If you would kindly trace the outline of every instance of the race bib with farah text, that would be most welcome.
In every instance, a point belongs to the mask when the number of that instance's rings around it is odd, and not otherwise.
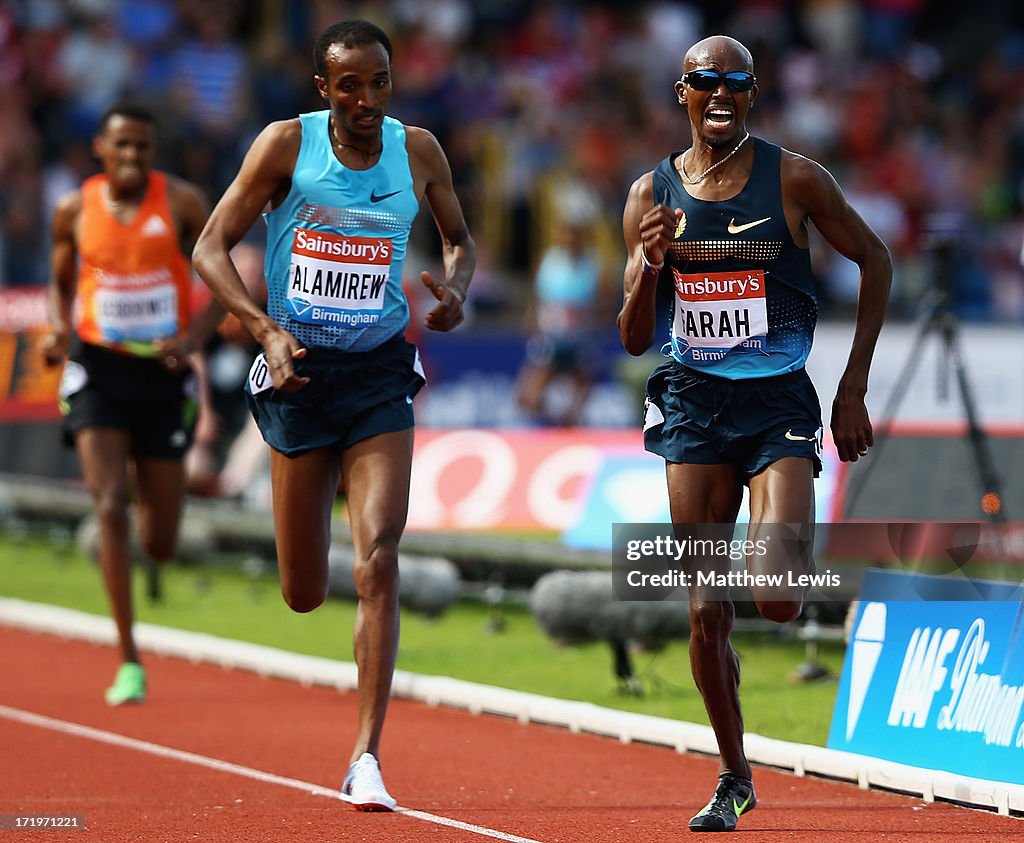
[[[672,333],[674,341],[695,362],[719,360],[731,349],[741,347],[760,350],[768,331],[764,270],[714,273],[683,273],[673,269],[676,302]]]
[[[289,313],[296,320],[305,324],[322,325],[363,326],[376,324],[381,317],[393,251],[391,239],[347,236],[296,227],[292,250],[286,301]]]

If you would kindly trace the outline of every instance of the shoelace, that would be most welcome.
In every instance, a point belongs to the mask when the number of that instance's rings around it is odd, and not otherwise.
[[[701,813],[706,815],[710,814],[721,816],[737,816],[733,803],[735,796],[733,792],[735,785],[735,780],[721,779],[711,800]],[[749,796],[749,789],[744,800]]]
[[[359,759],[353,767],[352,774],[349,783],[349,790],[358,777],[364,786],[371,786],[381,791],[385,790],[378,765],[375,761]]]

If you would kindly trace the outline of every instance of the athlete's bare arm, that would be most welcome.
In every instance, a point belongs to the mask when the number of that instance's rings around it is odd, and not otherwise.
[[[190,357],[197,372],[203,372],[204,363],[192,356],[204,347],[224,314],[224,309],[216,299],[212,299],[206,308],[200,313],[191,317],[182,336],[166,338],[157,342],[157,357],[165,368],[173,372],[183,371]],[[184,255],[189,256],[209,216],[209,205],[202,191],[194,185],[176,177],[168,176],[168,202],[178,233],[179,247]],[[206,385],[200,374],[201,387]]]
[[[476,263],[476,247],[467,227],[462,210],[454,189],[450,165],[436,138],[427,130],[407,126],[407,148],[417,198],[425,197],[441,236],[445,279],[443,283],[436,281],[427,271],[421,272],[421,280],[439,302],[425,317],[425,324],[431,330],[448,331],[460,324],[464,319],[462,307]]]
[[[682,213],[678,208],[674,211],[662,204],[653,203],[653,174],[649,172],[635,181],[629,190],[623,216],[623,231],[627,254],[627,259],[623,279],[623,304],[617,320],[621,341],[626,351],[635,356],[643,354],[650,346],[654,339],[656,311],[656,289],[660,273],[649,268],[644,259],[655,265],[663,263],[678,220]]]
[[[782,177],[784,205],[792,231],[795,218],[799,217],[797,233],[802,236],[802,245],[806,245],[806,230],[802,220],[809,220],[835,250],[858,265],[861,275],[855,332],[851,351],[832,406],[831,428],[838,455],[842,461],[857,461],[873,443],[873,434],[865,403],[869,371],[876,343],[885,317],[892,277],[892,262],[888,248],[850,205],[830,173],[814,161],[792,153],[783,152]]]
[[[275,389],[293,391],[308,383],[308,378],[296,376],[292,359],[304,356],[305,350],[295,338],[272,320],[249,293],[230,257],[230,250],[240,241],[268,204],[277,206],[287,193],[301,142],[301,122],[296,118],[269,124],[258,136],[247,153],[236,177],[214,209],[200,235],[193,253],[193,265],[215,296],[228,311],[234,314],[263,347]]]
[[[195,185],[176,177],[168,176],[168,201],[177,226],[181,251],[186,256],[190,255],[210,214],[209,204],[203,192]]]
[[[50,329],[42,341],[41,348],[46,364],[50,366],[60,365],[67,355],[73,331],[72,310],[76,287],[77,227],[82,208],[82,192],[77,190],[63,197],[57,205],[51,224],[51,274],[48,292],[48,306],[50,318]]]

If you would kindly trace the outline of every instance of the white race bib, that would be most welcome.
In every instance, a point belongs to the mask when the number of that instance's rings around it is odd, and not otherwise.
[[[728,350],[754,339],[767,336],[768,328],[764,274],[763,270],[722,273],[682,273],[673,269],[676,304],[673,322],[673,337],[694,349]]]
[[[95,295],[95,320],[104,338],[111,341],[149,341],[176,336],[178,332],[178,301],[177,288],[172,284],[158,284],[134,289],[112,288],[99,288]]]
[[[645,432],[649,429],[664,423],[666,417],[660,409],[648,395],[645,399],[645,406],[643,432]]]
[[[250,368],[248,378],[248,384],[250,393],[254,396],[272,387],[273,384],[271,375],[263,351],[256,358]]]
[[[348,237],[326,232],[295,228],[286,300],[290,315],[298,321],[308,324],[354,326],[373,325],[380,321],[383,308],[385,290],[389,277],[393,251],[392,240],[384,238]]]
[[[88,374],[86,368],[75,360],[68,360],[65,364],[58,388],[58,398],[65,399],[82,390],[88,384]]]

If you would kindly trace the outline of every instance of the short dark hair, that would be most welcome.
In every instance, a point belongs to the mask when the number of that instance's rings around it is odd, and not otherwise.
[[[323,31],[317,39],[314,48],[314,66],[316,74],[326,78],[326,54],[331,45],[338,44],[348,49],[374,43],[379,43],[384,46],[390,63],[392,56],[392,44],[386,33],[377,25],[361,19],[352,19],[333,24]]]
[[[114,103],[105,110],[100,118],[97,131],[102,134],[112,117],[119,116],[144,122],[154,127],[157,123],[154,113],[148,108],[140,103],[122,100]]]

